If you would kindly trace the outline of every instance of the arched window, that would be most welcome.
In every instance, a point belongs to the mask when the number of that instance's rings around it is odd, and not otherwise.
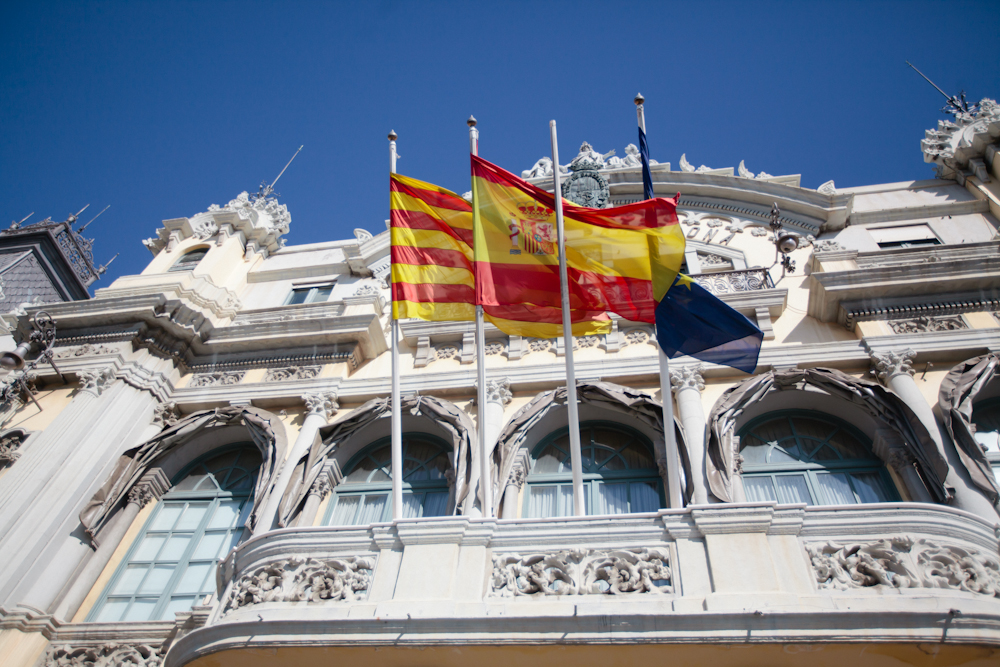
[[[658,473],[651,443],[639,433],[622,425],[604,422],[585,422],[580,424],[583,479],[587,514],[596,515],[655,511],[664,505],[661,480]],[[536,448],[527,482],[527,493],[523,514],[528,517],[573,516],[573,499],[569,431],[567,426],[549,435]]]
[[[1000,481],[1000,398],[994,398],[985,400],[974,405],[972,417],[972,421],[976,428],[975,438],[984,449],[988,460],[989,460],[995,477]]]
[[[833,505],[880,502],[899,500],[883,463],[872,452],[870,443],[864,435],[846,423],[824,414],[801,411],[787,411],[767,414],[747,424],[740,432],[743,483],[748,502],[775,501],[781,503],[805,503],[811,505]]]
[[[363,450],[348,463],[343,482],[337,486],[335,498],[331,501],[326,524],[331,525],[362,525],[391,520],[392,513],[391,502],[392,472],[390,438],[383,438]],[[442,440],[428,434],[406,433],[403,437],[403,518],[442,516],[448,511],[449,488],[446,473],[450,469],[449,448]]]
[[[169,270],[169,272],[175,272],[193,270],[207,254],[208,248],[201,248],[192,250],[181,256]]]
[[[187,610],[207,595],[215,591],[215,567],[241,539],[252,504],[252,495],[261,460],[259,450],[249,442],[234,448],[210,454],[181,473],[172,487],[162,498],[88,617],[89,622],[172,620],[175,612]]]

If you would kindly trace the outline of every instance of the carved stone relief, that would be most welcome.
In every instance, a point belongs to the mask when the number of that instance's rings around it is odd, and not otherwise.
[[[161,426],[172,426],[180,420],[180,412],[176,402],[171,401],[158,404],[154,409],[152,424]]]
[[[490,342],[485,345],[484,352],[486,356],[496,356],[502,354],[504,350],[504,345],[499,342]]]
[[[959,314],[951,316],[921,316],[910,318],[888,320],[887,323],[894,333],[901,334],[962,330],[970,328]]]
[[[245,606],[267,602],[284,602],[338,600],[352,601],[365,599],[368,594],[375,565],[375,557],[350,557],[320,560],[312,558],[295,557],[274,562],[256,569],[253,573],[244,575],[236,584],[227,608],[227,613]]]
[[[806,545],[819,589],[846,590],[871,587],[906,588],[932,588],[953,589],[1000,598],[1000,563],[995,556],[956,546],[940,545],[924,539],[898,536],[872,542],[847,544],[829,543]]]
[[[459,351],[458,347],[454,345],[446,344],[437,347],[435,353],[436,360],[454,359],[459,355]]]
[[[104,345],[87,343],[77,347],[64,349],[59,351],[55,354],[55,358],[60,359],[89,356],[105,355],[110,354],[115,354],[118,350]]]
[[[898,350],[872,353],[871,357],[875,363],[879,378],[887,381],[896,375],[905,374],[912,376],[915,372],[912,366],[912,359],[916,354],[914,350],[910,349]]]
[[[582,348],[592,348],[597,347],[600,341],[600,337],[595,335],[589,335],[576,338],[574,341],[577,347]]]
[[[672,593],[672,586],[669,551],[665,549],[631,548],[616,550],[584,549],[525,555],[505,554],[493,557],[490,595],[495,597],[645,593]]]
[[[840,243],[835,240],[830,240],[817,240],[813,242],[814,252],[819,253],[827,252],[842,251],[846,249]]]
[[[190,387],[229,386],[238,384],[242,380],[247,371],[239,371],[219,371],[208,373],[195,374],[189,384]]]
[[[269,369],[265,375],[264,382],[274,382],[310,379],[318,376],[322,369],[322,366],[316,365],[311,366],[292,366],[279,368]]]
[[[65,646],[50,646],[45,657],[45,667],[160,667],[163,663],[164,647],[154,647],[149,645],[135,644],[110,643],[98,646],[79,647]]]
[[[319,414],[328,420],[335,411],[339,409],[338,396],[337,392],[324,392],[320,393],[311,393],[303,395],[302,399],[306,406],[309,414]]]
[[[624,337],[623,346],[638,345],[648,343],[652,340],[650,334],[647,330],[640,328],[633,328],[624,332]]]
[[[115,378],[114,370],[111,368],[104,368],[102,369],[90,370],[82,371],[79,375],[79,380],[81,384],[81,391],[93,394],[95,396],[99,396],[108,386],[114,382]]]
[[[512,398],[512,394],[509,388],[510,382],[508,378],[487,379],[486,386],[486,398],[487,402],[492,402],[505,406],[511,402]]]
[[[381,290],[375,285],[371,283],[368,283],[358,288],[354,293],[353,296],[357,297],[368,296],[377,296],[381,294]]]
[[[20,456],[19,449],[27,437],[23,432],[15,432],[0,438],[0,465],[5,464],[12,465]]]
[[[699,363],[694,365],[680,366],[670,370],[670,375],[671,385],[675,393],[683,389],[693,388],[701,392],[705,387],[702,372],[704,367]]]
[[[534,338],[529,340],[529,348],[531,352],[540,352],[550,350],[551,342],[547,339]]]

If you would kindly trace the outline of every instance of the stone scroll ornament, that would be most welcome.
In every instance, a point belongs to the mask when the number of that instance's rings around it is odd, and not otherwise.
[[[128,644],[108,643],[103,645],[82,647],[62,646],[51,647],[46,655],[44,667],[160,667],[163,663],[164,648],[141,644]]]
[[[500,597],[562,595],[653,593],[673,593],[669,554],[666,549],[644,548],[615,550],[575,550],[525,555],[505,554],[494,557],[491,579],[491,596]]]
[[[937,544],[927,540],[898,536],[871,542],[840,544],[831,542],[806,546],[819,589],[847,590],[878,587],[897,588],[933,588],[958,590],[1000,598],[1000,563],[995,556],[983,554],[969,548]]]
[[[363,600],[367,597],[375,564],[374,557],[352,557],[334,559],[320,559],[295,557],[270,563],[242,576],[235,585],[225,614],[246,606],[267,602],[329,601],[350,601]]]

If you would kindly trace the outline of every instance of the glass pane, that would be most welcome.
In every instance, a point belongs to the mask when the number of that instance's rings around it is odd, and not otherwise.
[[[294,289],[285,305],[292,305],[305,303],[310,291],[309,289]]]
[[[610,484],[602,483],[598,485],[597,514],[621,514],[628,513],[628,487],[626,483]]]
[[[838,461],[843,458],[841,454],[833,444],[819,443],[812,441],[805,441],[804,448],[811,453],[809,457],[816,461]]]
[[[188,566],[182,575],[175,589],[176,592],[183,593],[198,593],[202,591],[206,580],[215,565],[214,561],[210,563],[195,563]]]
[[[652,512],[660,509],[660,496],[658,491],[658,487],[655,483],[637,482],[630,483],[631,501],[630,510],[633,512]]]
[[[427,517],[438,516],[446,516],[449,493],[445,491],[442,492],[428,492],[425,497],[424,502],[423,516]]]
[[[885,502],[889,500],[889,495],[884,485],[882,475],[878,472],[852,473],[853,485],[855,490],[862,503],[866,503]]]
[[[648,448],[641,443],[635,441],[627,447],[621,453],[629,469],[655,469],[656,467],[652,454]]]
[[[95,620],[98,622],[115,622],[119,621],[129,604],[129,599],[113,599],[109,598],[105,603],[103,607],[100,611]]]
[[[191,535],[186,534],[175,535],[168,539],[157,560],[164,561],[177,561],[181,558],[191,539]]]
[[[130,595],[136,592],[150,566],[146,565],[129,565],[121,575],[116,584],[111,592],[116,594],[125,595]]]
[[[164,502],[159,509],[155,518],[150,526],[150,530],[170,530],[183,511],[184,507],[184,503],[176,503]]]
[[[181,517],[177,522],[174,529],[179,531],[194,530],[199,526],[205,516],[209,506],[209,502],[191,502],[188,506]]]
[[[159,620],[174,621],[176,612],[184,612],[190,610],[197,599],[197,596],[173,596],[161,614]]]
[[[842,459],[873,459],[875,458],[870,449],[857,440],[856,438],[844,429],[840,429],[829,441],[830,446],[835,447]]]
[[[426,469],[424,468],[423,461],[411,458],[405,458],[403,464],[404,473],[403,476],[404,481],[412,482],[415,481],[423,481],[428,479],[428,474]]]
[[[744,465],[762,465],[766,463],[766,457],[768,446],[765,444],[750,444],[742,447],[740,453],[744,459]],[[750,441],[751,442],[758,441],[754,438],[744,437],[744,442]]]
[[[335,526],[344,525],[353,525],[361,498],[361,496],[338,496],[331,519],[330,524]]]
[[[161,593],[165,590],[171,576],[176,569],[174,565],[158,565],[152,567],[146,578],[143,582],[138,592],[145,594],[157,594]]]
[[[158,600],[157,598],[141,598],[135,600],[125,615],[122,621],[143,621],[150,620],[150,616]]]
[[[209,474],[203,470],[199,470],[191,473],[178,483],[172,487],[172,491],[188,491],[203,488],[207,480],[209,480]],[[215,485],[208,481],[210,489]]]
[[[856,500],[851,488],[846,474],[820,473],[816,475],[816,479],[825,496],[826,504],[831,504],[835,505],[844,504],[856,504]]]
[[[777,475],[774,479],[775,486],[777,494],[777,502],[785,504],[804,503],[811,505],[814,504],[804,475]]]
[[[743,482],[747,501],[752,502],[778,501],[770,476],[749,476],[743,475]]]
[[[215,531],[210,533],[206,533],[199,542],[190,558],[197,560],[206,559],[217,559],[220,555],[219,553],[226,539],[227,535],[227,531]]]
[[[151,535],[147,535],[140,544],[132,558],[135,561],[150,561],[155,559],[159,551],[165,540],[165,536],[161,534],[157,534]]]
[[[363,483],[368,481],[369,476],[379,465],[370,457],[365,457],[355,465],[354,469],[345,477],[344,483]]]
[[[216,509],[207,527],[208,529],[231,528],[234,524],[239,515],[240,506],[243,501],[239,499],[223,500]]]
[[[1000,452],[1000,432],[996,431],[977,431],[975,434],[975,438],[978,443],[984,447],[987,452],[993,453]]]
[[[325,287],[313,288],[310,292],[307,303],[326,302],[328,299],[332,291],[332,286],[327,286]]]
[[[549,445],[536,460],[531,472],[537,474],[551,474],[570,471],[570,466],[562,461],[566,455],[556,447]]]
[[[363,506],[356,522],[357,525],[365,525],[382,521],[389,494],[365,495]]]
[[[426,464],[428,472],[428,478],[434,480],[441,479],[445,479],[447,470],[451,468],[450,458],[447,453],[442,452]]]
[[[817,420],[804,417],[791,417],[794,431],[800,438],[806,438],[822,442],[827,440],[836,431],[838,427],[832,424]]]
[[[405,493],[407,494],[403,494],[403,518],[416,518],[420,517],[423,494]]]
[[[558,487],[554,486],[529,486],[530,499],[528,516],[536,518],[551,517],[560,516],[557,505],[558,493]]]

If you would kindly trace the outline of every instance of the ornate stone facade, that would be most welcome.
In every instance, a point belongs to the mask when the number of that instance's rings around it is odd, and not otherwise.
[[[295,380],[305,380],[313,378],[319,375],[322,370],[322,366],[316,365],[310,366],[293,366],[269,369],[265,375],[264,382],[277,382]]]
[[[196,387],[229,386],[239,384],[246,374],[246,371],[215,371],[217,372],[195,374],[187,386]]]
[[[669,553],[665,550],[640,548],[616,550],[595,550],[585,549],[526,555],[510,554],[494,556],[490,583],[492,595],[501,597],[524,596],[650,593],[672,593]]]
[[[368,593],[375,565],[375,557],[350,557],[336,559],[292,558],[281,560],[260,568],[236,582],[227,608],[230,612],[247,606],[270,602],[303,601],[315,602],[364,600]]]

